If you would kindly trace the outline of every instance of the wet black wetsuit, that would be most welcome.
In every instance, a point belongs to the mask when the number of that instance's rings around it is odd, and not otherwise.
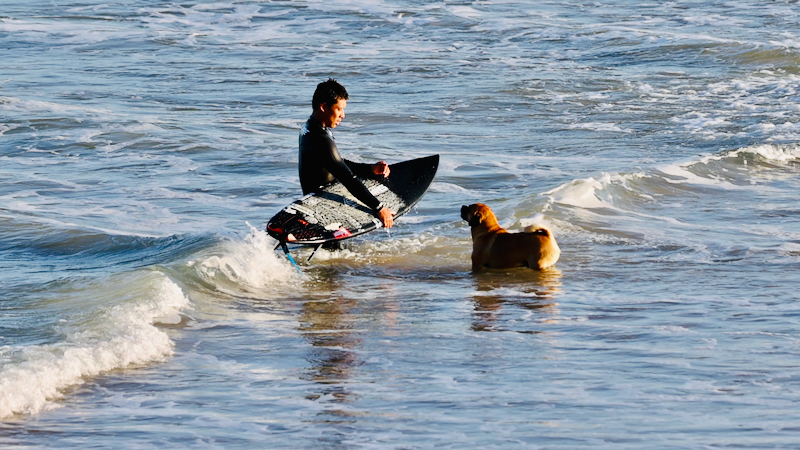
[[[339,153],[330,129],[323,126],[315,117],[310,117],[306,123],[301,127],[299,139],[299,173],[303,194],[318,192],[319,188],[335,180],[340,182],[359,200],[372,210],[376,215],[383,205],[363,184],[356,176],[364,178],[377,177],[371,172],[372,164],[357,163],[342,159]]]

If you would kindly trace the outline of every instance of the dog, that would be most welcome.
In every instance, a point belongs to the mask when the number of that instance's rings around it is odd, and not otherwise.
[[[468,206],[464,205],[461,209],[461,217],[470,224],[473,243],[472,262],[472,272],[478,272],[486,268],[498,269],[524,266],[538,270],[544,269],[555,264],[559,258],[561,252],[553,234],[547,227],[540,225],[534,225],[527,227],[523,233],[510,233],[499,225],[495,215],[491,209],[485,204],[477,203]]]

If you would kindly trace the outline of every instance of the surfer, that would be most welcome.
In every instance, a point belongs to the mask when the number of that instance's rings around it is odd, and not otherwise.
[[[326,81],[318,84],[312,99],[313,112],[307,122],[301,127],[299,139],[299,173],[303,194],[315,193],[323,186],[335,180],[340,182],[359,200],[372,210],[374,214],[386,228],[392,227],[394,213],[384,206],[364,185],[356,176],[364,178],[387,177],[390,172],[389,166],[383,161],[373,164],[357,163],[341,158],[331,130],[337,126],[345,116],[345,109],[349,96],[344,86],[330,78]]]

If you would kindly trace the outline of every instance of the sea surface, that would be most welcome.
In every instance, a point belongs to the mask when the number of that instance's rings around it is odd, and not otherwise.
[[[575,449],[800,449],[800,6],[795,0],[610,1],[218,0],[1,0],[0,15],[0,447],[6,449]],[[342,155],[352,160],[397,162],[436,153],[442,157],[437,177],[423,200],[393,227],[355,238],[342,251],[321,251],[307,264],[310,249],[292,249],[303,273],[298,273],[264,232],[266,220],[302,194],[297,175],[298,131],[311,112],[311,93],[328,76],[341,81],[350,93],[346,118],[334,132]],[[470,273],[470,228],[459,218],[460,206],[486,202],[510,231],[538,222],[552,227],[563,253],[555,268],[540,272],[523,269]]]

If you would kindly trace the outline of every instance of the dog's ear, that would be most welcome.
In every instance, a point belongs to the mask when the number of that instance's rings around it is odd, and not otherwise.
[[[480,225],[483,220],[483,215],[481,211],[474,211],[468,223],[470,227],[474,227]]]

